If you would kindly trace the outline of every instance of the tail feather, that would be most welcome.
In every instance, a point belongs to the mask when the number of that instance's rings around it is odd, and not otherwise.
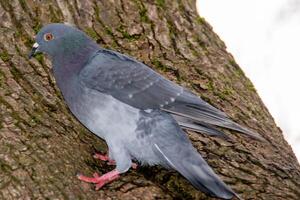
[[[168,165],[176,170],[186,178],[198,189],[213,197],[216,197],[224,199],[231,199],[235,196],[237,196],[213,171],[206,162],[196,150],[191,146],[181,148],[177,146],[176,155],[172,149],[163,147],[156,144],[155,146],[160,157],[168,163]],[[178,147],[180,149],[178,152]]]
[[[175,118],[179,124],[183,124],[188,127],[191,126],[195,131],[202,132],[203,130],[203,126],[194,126],[195,122],[202,125],[211,125],[226,128],[240,132],[252,138],[262,141],[267,141],[257,133],[246,128],[236,123],[231,120],[222,112],[215,109],[211,109],[211,107],[203,107],[195,105],[185,104],[179,104],[172,107],[163,110],[170,113],[174,116],[180,116]],[[211,126],[207,126],[211,130],[204,132],[208,134],[213,133],[220,136],[223,134],[216,134],[215,129],[213,131]],[[189,118],[192,121],[188,121]]]
[[[175,169],[191,182],[195,187],[211,196],[226,199],[230,199],[236,195],[213,171],[193,146],[186,134],[182,130],[174,118],[167,113],[158,110],[150,113],[141,113],[151,117],[150,120],[142,120],[138,126],[142,126],[143,130],[147,129],[149,133],[142,135],[148,140],[151,145],[152,149],[157,157],[158,164]]]

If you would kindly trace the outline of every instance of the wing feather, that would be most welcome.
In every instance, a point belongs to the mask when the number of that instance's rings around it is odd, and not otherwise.
[[[263,138],[258,134],[239,125],[228,118],[225,113],[210,105],[186,89],[168,80],[144,64],[130,57],[110,50],[100,49],[95,55],[91,57],[89,61],[79,74],[79,79],[85,86],[110,95],[122,102],[142,110],[155,109],[162,109],[167,112],[171,113],[175,116],[181,116],[176,118],[177,122],[183,126],[194,130],[198,132],[203,132],[207,134],[212,134],[221,136],[222,134],[212,127],[212,125],[227,128],[238,131],[257,139],[263,140]]]

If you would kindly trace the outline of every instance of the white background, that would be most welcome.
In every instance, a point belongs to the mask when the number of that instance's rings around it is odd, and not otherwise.
[[[300,116],[300,49],[300,0],[225,0],[197,0],[197,6],[200,16],[205,18],[225,43],[229,51],[233,54],[237,62],[254,84],[260,96],[275,119],[276,123],[283,131],[285,137],[292,146],[297,157],[300,161],[300,126],[299,122]]]

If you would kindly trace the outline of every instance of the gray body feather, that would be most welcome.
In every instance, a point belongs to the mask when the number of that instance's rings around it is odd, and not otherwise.
[[[230,188],[223,183],[208,165],[206,162],[192,145],[186,134],[181,129],[173,118],[173,117],[162,111],[156,110],[150,113],[146,113],[144,112],[140,114],[140,118],[137,129],[137,141],[145,140],[148,143],[143,148],[148,151],[154,151],[154,155],[159,162],[159,164],[176,170],[189,180],[194,186],[212,196],[227,199],[231,199],[235,194]]]
[[[79,102],[74,103],[78,108],[71,109],[81,122],[97,135],[106,141],[109,148],[110,158],[116,160],[118,171],[125,172],[130,168],[132,158],[143,164],[154,165],[162,165],[176,170],[189,180],[195,187],[212,196],[226,199],[230,199],[236,194],[222,182],[196,150],[180,127],[224,138],[229,138],[211,125],[217,125],[225,127],[235,123],[229,120],[224,113],[211,106],[196,96],[179,86],[167,80],[141,63],[120,54],[106,50],[101,49],[92,56],[79,74],[79,83],[76,89],[80,88],[79,97],[72,98]]]
[[[115,160],[119,172],[126,172],[131,166],[133,158],[144,164],[153,165],[158,164],[175,169],[190,181],[195,187],[212,196],[227,199],[231,198],[236,194],[220,180],[193,146],[181,128],[192,130],[210,135],[228,138],[225,134],[218,130],[215,126],[223,127],[239,131],[252,137],[260,139],[259,135],[247,129],[228,119],[226,115],[187,90],[166,79],[142,63],[132,58],[113,51],[100,48],[82,32],[72,27],[60,24],[50,24],[41,30],[36,39],[40,46],[35,45],[32,52],[41,51],[48,53],[52,59],[55,79],[71,111],[87,128],[107,142],[109,149],[109,157]],[[53,33],[53,41],[44,41],[44,33]]]
[[[94,54],[80,74],[80,79],[85,86],[103,93],[109,94],[120,101],[139,109],[143,110],[154,109],[160,109],[172,113],[179,124],[184,128],[211,135],[226,138],[223,133],[212,127],[214,125],[238,131],[256,139],[264,140],[260,135],[241,126],[229,119],[226,114],[210,105],[186,89],[166,79],[142,63],[128,56],[113,51],[101,49]]]
[[[235,194],[213,171],[192,145],[186,135],[180,127],[215,136],[227,138],[226,135],[211,125],[217,125],[237,130],[235,123],[228,119],[224,113],[211,106],[196,96],[179,86],[167,80],[141,63],[134,60],[127,62],[128,57],[109,51],[101,49],[88,59],[84,67],[72,76],[62,78],[63,81],[57,82],[71,111],[88,129],[106,141],[109,148],[109,157],[116,161],[118,171],[122,173],[127,171],[131,166],[133,158],[142,164],[153,165],[160,165],[175,169],[190,181],[195,187],[212,196],[227,199],[231,199]],[[63,67],[55,67],[54,73],[62,74]],[[125,67],[138,64],[133,71]],[[72,64],[75,69],[83,63]],[[58,75],[57,80],[61,80]]]

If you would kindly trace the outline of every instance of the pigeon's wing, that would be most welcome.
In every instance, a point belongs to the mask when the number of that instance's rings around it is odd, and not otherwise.
[[[185,129],[192,129],[199,132],[203,132],[224,137],[220,131],[210,128],[210,125],[215,125],[239,131],[255,138],[262,139],[259,135],[241,126],[227,118],[225,114],[207,103],[186,89],[168,80],[144,64],[130,57],[110,50],[101,49],[91,57],[86,65],[81,71],[79,75],[80,82],[85,86],[98,91],[112,96],[122,102],[132,106],[143,110],[152,109],[161,109],[171,113],[175,116],[179,124],[182,124]]]
[[[226,199],[232,199],[236,194],[215,174],[211,168],[192,145],[187,136],[181,129],[173,118],[166,113],[159,111],[154,111],[150,113],[145,113],[146,118],[141,117],[140,121],[138,123],[137,134],[138,134],[137,138],[144,141],[146,137],[147,142],[152,148],[155,154],[159,159],[161,164],[165,166],[176,170],[186,178],[198,189],[211,196]]]
[[[172,103],[185,92],[183,88],[166,79],[142,63],[132,58],[110,50],[101,49],[91,58],[89,62],[80,73],[80,79],[86,86],[111,95],[122,102],[143,110],[154,109],[167,106]]]

